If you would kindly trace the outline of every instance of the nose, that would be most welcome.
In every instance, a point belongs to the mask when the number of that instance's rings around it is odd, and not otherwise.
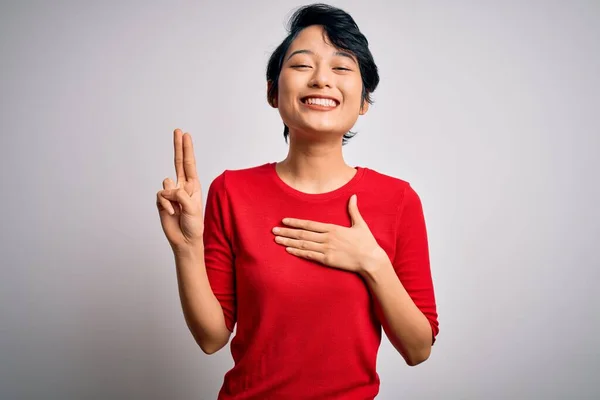
[[[332,79],[330,73],[331,75],[331,71],[327,68],[322,66],[318,66],[314,68],[314,72],[309,82],[309,87],[314,88],[322,88],[327,87],[331,88],[331,83]]]

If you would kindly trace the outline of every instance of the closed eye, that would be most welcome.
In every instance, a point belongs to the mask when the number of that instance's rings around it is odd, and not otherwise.
[[[342,67],[337,67],[333,69],[337,70],[350,71],[351,71],[351,69]]]
[[[310,68],[310,66],[308,65],[293,65],[290,67],[295,68]]]

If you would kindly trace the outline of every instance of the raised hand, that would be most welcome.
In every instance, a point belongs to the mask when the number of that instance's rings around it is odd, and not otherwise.
[[[202,246],[204,227],[201,186],[197,174],[192,138],[189,133],[183,134],[179,128],[174,130],[174,141],[175,167],[177,178],[176,184],[169,178],[163,179],[163,190],[158,191],[156,202],[160,217],[163,230],[173,250],[177,251],[196,246]]]

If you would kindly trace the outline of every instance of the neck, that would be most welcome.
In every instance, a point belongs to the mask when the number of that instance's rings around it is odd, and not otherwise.
[[[290,135],[290,145],[287,157],[282,161],[277,163],[276,170],[281,179],[294,188],[307,193],[322,193],[334,190],[342,186],[352,178],[356,172],[355,168],[347,165],[343,158],[341,138],[335,143],[293,140],[295,135]]]

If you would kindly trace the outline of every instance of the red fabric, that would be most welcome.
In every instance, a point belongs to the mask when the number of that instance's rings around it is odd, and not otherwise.
[[[351,226],[347,208],[350,196],[356,192],[360,212],[380,245],[387,253],[404,287],[431,324],[433,341],[438,332],[437,314],[429,262],[427,235],[420,199],[407,182],[360,166],[349,183],[334,191],[321,194],[304,194],[283,183],[275,171],[275,162],[241,170],[227,170],[213,180],[209,188],[205,214],[205,259],[210,284],[222,307],[228,329],[236,331],[231,343],[231,351],[235,365],[225,376],[219,400],[318,399],[373,399],[379,391],[379,377],[376,371],[376,358],[382,331],[371,295],[365,283],[357,274],[346,272],[293,256],[285,251],[285,247],[276,243],[271,231],[285,216]]]

